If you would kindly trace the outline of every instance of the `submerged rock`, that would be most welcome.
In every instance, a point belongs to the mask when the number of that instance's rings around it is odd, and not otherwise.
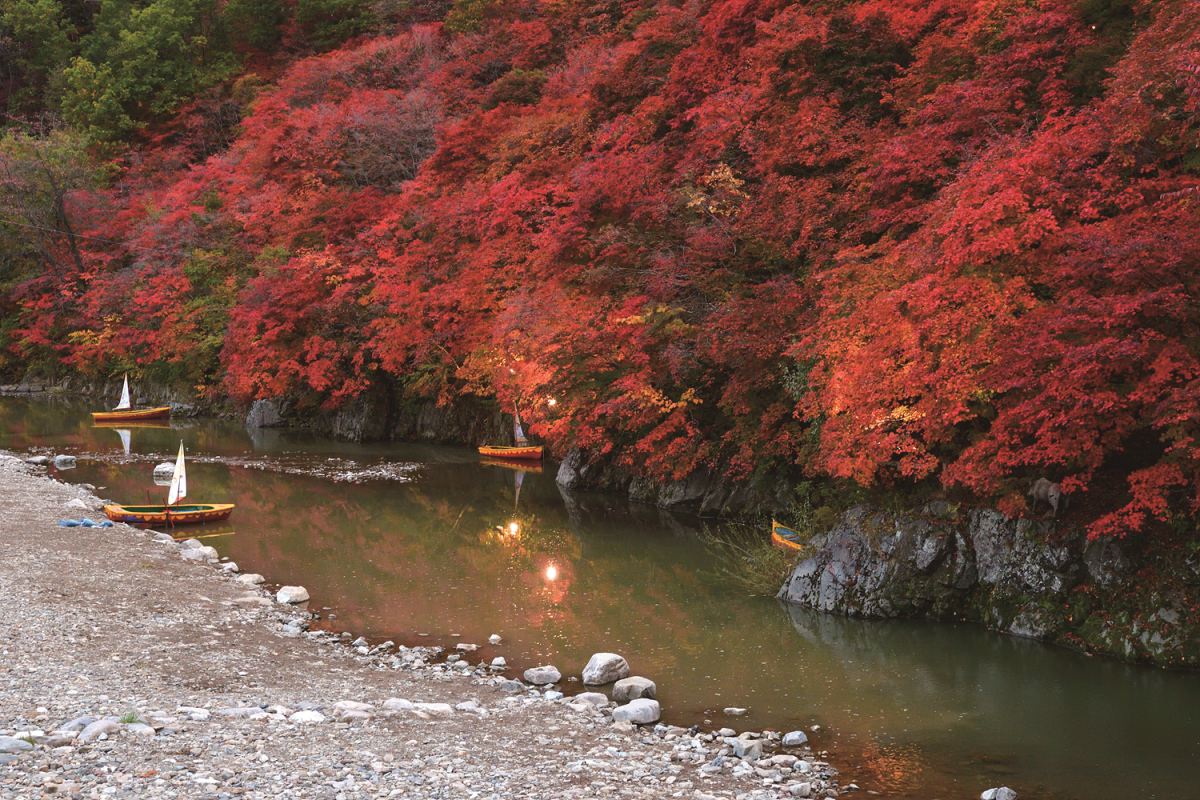
[[[56,469],[63,470],[74,469],[77,465],[75,456],[65,455],[56,455],[53,462]]]
[[[808,742],[808,736],[802,731],[797,730],[785,734],[782,740],[783,747],[796,747],[804,745]]]
[[[1007,787],[1000,787],[986,790],[981,794],[981,800],[1015,800],[1018,796],[1016,792]]]

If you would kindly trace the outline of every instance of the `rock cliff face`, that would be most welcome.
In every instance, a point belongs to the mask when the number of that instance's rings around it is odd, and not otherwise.
[[[962,510],[948,503],[933,503],[910,515],[890,515],[865,504],[849,511],[832,531],[809,541],[810,556],[796,566],[778,598],[797,605],[846,615],[876,618],[912,617],[973,620],[1005,632],[1132,660],[1179,667],[1200,668],[1200,620],[1188,612],[1200,598],[1200,565],[1194,555],[1190,560],[1160,559],[1141,542],[1127,548],[1114,540],[1088,541],[1081,529],[1052,522],[1013,519],[991,509]]]
[[[627,469],[604,457],[589,454],[579,449],[572,449],[564,457],[556,477],[557,484],[567,491],[596,491],[626,494],[632,502],[652,504],[661,508],[683,507],[705,514],[719,514],[768,512],[787,507],[792,488],[781,476],[771,479],[753,479],[743,482],[732,482],[722,475],[703,469],[692,473],[687,479],[662,484],[634,475]]]

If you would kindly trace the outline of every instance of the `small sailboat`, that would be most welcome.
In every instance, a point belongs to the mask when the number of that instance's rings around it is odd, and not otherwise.
[[[170,418],[170,406],[145,409],[132,409],[128,378],[126,373],[120,401],[114,410],[103,412],[92,412],[94,422],[118,422],[161,419]]]
[[[543,456],[543,447],[539,445],[531,445],[525,436],[520,422],[519,411],[514,404],[514,438],[515,446],[482,446],[478,448],[480,454],[503,459],[541,460]]]
[[[177,505],[178,501],[187,495],[187,484],[184,447],[182,440],[171,481],[166,505],[127,506],[121,505],[105,505],[104,510],[107,517],[114,522],[183,524],[219,521],[229,519],[235,504],[201,504]]]
[[[798,532],[784,526],[773,520],[772,521],[772,527],[771,538],[774,545],[781,548],[799,551],[803,550],[802,535]]]

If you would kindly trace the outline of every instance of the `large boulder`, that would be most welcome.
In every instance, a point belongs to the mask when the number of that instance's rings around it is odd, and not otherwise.
[[[612,692],[612,699],[617,702],[626,702],[641,698],[653,699],[656,695],[656,683],[646,678],[638,676],[634,676],[619,680],[614,684]]]
[[[618,722],[626,721],[631,723],[644,725],[658,721],[661,715],[658,701],[645,698],[636,699],[625,705],[613,709],[613,721]]]
[[[245,421],[246,427],[252,429],[277,427],[285,424],[282,415],[283,410],[280,400],[257,400],[252,405]]]
[[[548,685],[558,683],[562,678],[561,674],[557,668],[551,665],[535,667],[528,669],[524,672],[524,678],[526,682],[535,685]]]
[[[629,665],[622,656],[612,653],[596,653],[589,660],[583,671],[582,676],[583,683],[587,685],[604,685],[628,677],[630,673]]]

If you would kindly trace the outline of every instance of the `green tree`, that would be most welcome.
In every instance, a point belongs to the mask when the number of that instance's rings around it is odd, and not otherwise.
[[[237,41],[262,50],[272,50],[280,39],[280,27],[285,19],[284,8],[280,0],[228,0],[224,12],[224,17],[233,38]]]
[[[58,0],[0,0],[0,39],[8,42],[10,72],[19,88],[10,95],[9,104],[13,110],[37,106],[51,75],[66,65],[77,48],[70,35],[70,25]]]
[[[84,40],[82,51],[65,72],[65,94],[62,105],[64,118],[99,142],[113,142],[126,137],[154,116],[170,111],[202,89],[231,76],[239,65],[230,48],[224,22],[216,10],[216,0],[157,0],[141,8],[125,0],[113,0],[105,4],[96,19],[95,31]]]
[[[367,32],[376,26],[377,18],[372,8],[363,0],[299,0],[296,9],[296,20],[301,29],[313,45],[321,49],[330,49],[349,39]]]

